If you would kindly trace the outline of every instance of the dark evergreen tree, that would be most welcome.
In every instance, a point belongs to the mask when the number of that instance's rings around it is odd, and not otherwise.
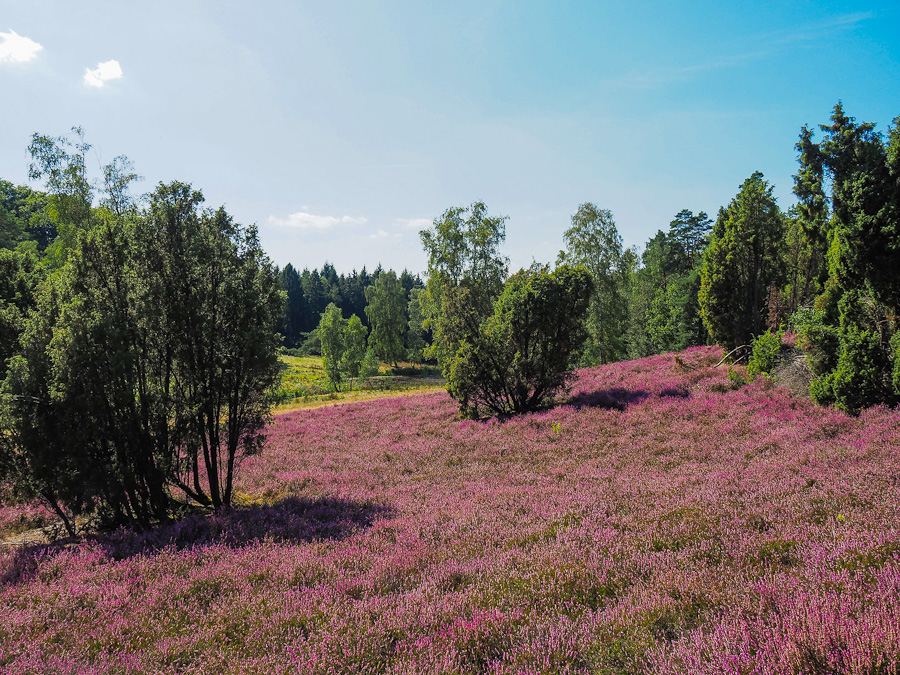
[[[278,331],[282,334],[285,346],[293,348],[299,347],[302,342],[303,323],[307,308],[306,299],[304,294],[300,275],[289,262],[279,273],[279,281],[281,289],[286,293],[286,300]]]
[[[739,192],[726,209],[720,211],[705,257],[701,273],[699,300],[701,316],[713,339],[728,351],[743,345],[749,345],[754,337],[765,331],[767,327],[768,290],[770,286],[780,287],[784,273],[782,264],[784,231],[784,219],[772,194],[772,187],[758,171],[743,183]]]
[[[238,227],[223,210],[201,211],[202,196],[181,183],[158,186],[145,213],[112,210],[110,205],[84,212],[88,222],[70,222],[73,246],[65,251],[65,264],[41,285],[35,308],[28,315],[20,341],[22,351],[11,359],[3,388],[3,465],[19,488],[43,497],[72,526],[71,514],[97,510],[108,524],[130,522],[146,526],[169,517],[173,508],[173,488],[200,503],[219,508],[232,502],[234,469],[240,456],[258,451],[270,404],[268,393],[278,376],[275,326],[283,305],[274,270],[260,249],[255,229]]]
[[[817,299],[815,316],[803,326],[813,355],[811,362],[817,377],[811,389],[814,399],[855,412],[869,404],[900,402],[900,369],[898,365],[900,286],[897,282],[897,271],[900,267],[900,118],[895,118],[886,141],[872,123],[858,123],[836,104],[829,125],[819,126],[825,137],[816,145],[808,128],[804,126],[797,145],[801,167],[795,179],[795,192],[800,200],[800,223],[809,240],[828,250],[828,277],[823,294]]]

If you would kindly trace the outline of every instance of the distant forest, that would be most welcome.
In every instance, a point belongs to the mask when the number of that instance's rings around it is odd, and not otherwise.
[[[300,273],[290,263],[278,271],[281,287],[287,296],[284,313],[280,322],[280,331],[284,339],[284,346],[288,348],[301,348],[306,344],[308,349],[316,350],[314,333],[328,305],[333,303],[342,310],[343,317],[347,319],[356,314],[367,329],[371,328],[367,313],[366,287],[374,286],[376,281],[385,271],[379,263],[370,274],[364,266],[360,272],[354,270],[348,274],[338,274],[334,266],[326,261],[321,270],[304,268]],[[397,277],[408,302],[411,290],[425,288],[422,279],[404,269]]]

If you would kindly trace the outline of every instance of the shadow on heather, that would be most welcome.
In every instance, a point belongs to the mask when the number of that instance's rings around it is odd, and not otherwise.
[[[216,546],[238,548],[262,541],[282,543],[298,543],[322,540],[339,540],[371,525],[376,518],[390,516],[394,511],[389,507],[368,502],[326,497],[316,499],[289,497],[272,505],[240,508],[204,515],[190,515],[176,522],[142,532],[121,528],[111,532],[84,538],[82,542],[93,548],[98,548],[116,561],[165,549],[185,550]],[[37,570],[40,561],[72,546],[76,541],[69,539],[43,545],[32,545],[19,548],[5,561],[0,560],[0,584],[16,583],[31,577]]]
[[[690,393],[685,389],[674,387],[667,387],[654,394],[642,389],[630,390],[619,387],[577,393],[564,403],[579,409],[585,407],[601,408],[611,410],[624,411],[627,407],[645,402],[652,397],[662,398],[666,397],[673,398],[690,398]]]
[[[629,390],[619,387],[577,393],[565,403],[578,409],[585,407],[594,407],[612,410],[624,411],[629,405],[641,403],[651,396],[650,392],[643,390]]]

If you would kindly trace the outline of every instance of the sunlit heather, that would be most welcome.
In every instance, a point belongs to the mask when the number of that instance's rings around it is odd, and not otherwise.
[[[875,672],[900,660],[900,519],[900,412],[874,407],[857,418],[798,399],[763,380],[735,390],[719,367],[720,348],[689,349],[678,361],[670,354],[581,371],[568,405],[504,422],[459,421],[455,404],[443,392],[284,414],[273,422],[265,451],[240,467],[240,497],[251,506],[209,519],[192,518],[144,535],[117,533],[78,545],[5,549],[0,567],[0,663],[5,672],[78,673],[343,673],[348,672],[427,673],[720,673]]]

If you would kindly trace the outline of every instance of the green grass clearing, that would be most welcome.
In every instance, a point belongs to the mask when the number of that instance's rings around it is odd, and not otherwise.
[[[394,374],[394,370],[382,363],[378,375],[364,380],[356,379],[342,382],[338,391],[328,382],[321,357],[315,356],[302,357],[283,355],[279,357],[282,364],[281,382],[276,392],[278,404],[274,412],[279,413],[294,409],[415,393],[438,391],[444,389],[444,379],[434,374],[434,367],[424,366],[417,369],[410,364],[399,364],[402,375]]]

